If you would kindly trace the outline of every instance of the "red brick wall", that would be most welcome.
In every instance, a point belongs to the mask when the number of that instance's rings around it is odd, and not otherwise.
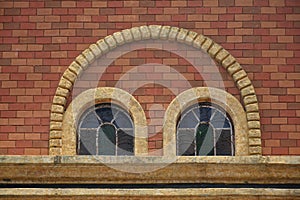
[[[89,45],[106,36],[120,30],[146,24],[157,24],[175,26],[188,29],[208,36],[228,50],[238,61],[247,72],[255,87],[259,100],[262,128],[263,155],[300,155],[300,55],[299,35],[300,19],[300,2],[295,0],[198,0],[196,1],[105,1],[44,1],[16,1],[0,2],[0,137],[0,154],[25,154],[29,155],[38,154],[48,154],[49,112],[52,99],[60,77],[69,64]],[[195,86],[202,86],[201,78],[188,70],[189,65],[176,56],[151,50],[139,50],[119,58],[112,64],[103,77],[99,85],[113,86],[120,76],[133,66],[148,63],[155,58],[158,63],[169,65],[175,68],[179,63],[181,72]],[[155,116],[154,125],[159,131],[159,123],[162,118],[162,113],[154,114],[147,111],[152,103],[162,103],[165,108],[174,96],[167,89],[160,86],[149,84],[132,93],[139,100],[146,111],[147,116]],[[161,148],[161,134],[156,134],[149,142],[149,149],[156,149]],[[224,75],[225,88],[239,98],[238,90],[232,85],[230,77]]]

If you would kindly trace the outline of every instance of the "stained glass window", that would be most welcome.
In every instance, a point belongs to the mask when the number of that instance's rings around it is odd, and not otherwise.
[[[230,118],[224,110],[220,107],[211,103],[198,103],[187,108],[182,114],[177,124],[177,155],[188,156],[216,156],[220,155],[229,156],[233,156],[235,147],[234,146],[234,135],[233,126]]]
[[[103,104],[99,104],[90,108],[81,116],[78,127],[78,138],[77,153],[80,155],[108,155],[112,156],[117,155],[134,155],[134,129],[132,120],[128,112],[119,106],[115,104],[110,104],[107,103]]]

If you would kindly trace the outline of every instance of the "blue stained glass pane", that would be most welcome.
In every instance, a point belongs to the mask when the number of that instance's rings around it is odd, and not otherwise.
[[[179,128],[195,128],[197,126],[198,122],[198,121],[195,116],[192,112],[188,112],[190,113],[187,113],[181,121],[180,120]]]
[[[210,120],[211,115],[212,113],[212,109],[208,107],[200,107],[200,121],[203,122],[209,122]]]
[[[212,125],[213,123],[214,128],[230,128],[229,122],[227,118],[221,113],[219,111],[217,112],[216,112],[214,116],[211,120]]]
[[[114,123],[116,127],[121,128],[119,127],[124,128],[133,128],[132,125],[131,121],[126,114],[125,114],[121,112],[119,112],[117,116],[114,117],[116,117],[113,123]]]
[[[100,108],[96,110],[97,115],[98,115],[103,122],[111,122],[113,118],[113,113],[111,109],[111,107],[103,107],[105,108]]]
[[[94,112],[90,112],[84,119],[81,124],[81,127],[79,128],[97,128],[100,124]]]

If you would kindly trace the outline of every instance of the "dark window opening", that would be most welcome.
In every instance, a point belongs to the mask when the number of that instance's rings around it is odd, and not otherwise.
[[[108,155],[112,156],[121,155],[125,155],[129,156],[134,155],[134,128],[132,120],[128,112],[119,106],[112,104],[105,103],[96,105],[90,108],[81,116],[78,127],[78,138],[77,153],[80,155]]]
[[[234,146],[234,135],[233,126],[230,118],[226,112],[223,109],[216,105],[211,103],[198,103],[187,108],[182,114],[177,124],[177,155],[188,156],[233,156],[235,147]]]

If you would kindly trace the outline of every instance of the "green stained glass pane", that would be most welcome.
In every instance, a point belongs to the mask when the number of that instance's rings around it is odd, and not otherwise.
[[[98,133],[98,154],[101,155],[115,155],[116,153],[116,131],[114,126],[109,124],[105,124],[101,126]]]
[[[200,124],[197,129],[196,136],[196,154],[199,155],[214,155],[214,139],[213,130],[211,126],[209,124],[205,123],[204,124]]]

